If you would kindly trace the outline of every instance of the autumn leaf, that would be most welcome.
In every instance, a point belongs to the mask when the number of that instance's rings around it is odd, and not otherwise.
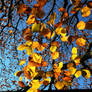
[[[62,78],[64,81],[72,82],[70,81],[72,80],[71,77],[66,77]]]
[[[89,70],[85,69],[82,70],[82,74],[85,78],[89,79],[87,78],[90,78],[91,74]],[[83,74],[85,71],[86,75],[83,75]]]
[[[46,67],[48,63],[45,61],[43,61],[42,64],[43,67]]]
[[[40,30],[40,24],[38,24],[35,22],[32,26],[32,32],[39,32]]]
[[[82,73],[80,72],[82,71],[78,71],[74,74],[76,78],[80,77]]]
[[[26,45],[22,44],[20,44],[17,48],[17,50],[21,50],[21,51],[26,49],[27,48]]]
[[[42,56],[40,54],[34,53],[32,55],[34,62],[41,63],[42,59]]]
[[[92,21],[88,21],[87,23],[86,21],[86,25],[85,29],[92,30]]]
[[[57,46],[58,47],[59,46],[59,42],[57,41],[53,41],[55,42],[51,42],[51,46]]]
[[[91,9],[86,6],[81,9],[82,17],[88,17],[91,13]]]
[[[39,81],[40,80],[32,80],[31,83],[32,87],[26,91],[29,92],[39,92],[37,90],[40,86],[41,85]]]
[[[87,3],[87,7],[92,8],[92,1],[88,1]]]
[[[63,62],[60,62],[58,67],[61,69],[63,66]]]
[[[40,43],[38,47],[37,46],[38,51],[42,51],[46,48],[42,45]]]
[[[72,60],[76,60],[75,59],[77,56],[77,54],[72,54]]]
[[[26,63],[26,59],[23,59],[19,61],[19,65],[24,65],[22,64]]]
[[[68,68],[71,75],[72,75],[76,72],[76,68],[72,67],[70,67]]]
[[[72,54],[77,54],[77,49],[78,48],[74,47],[72,49]]]
[[[30,25],[34,23],[35,23],[35,16],[31,14],[28,18],[26,22],[29,26]]]
[[[68,36],[63,36],[62,38],[61,36],[61,41],[64,42],[68,42]]]
[[[57,27],[55,31],[57,35],[61,34],[61,30],[63,30],[63,27]]]
[[[22,71],[18,71],[14,73],[15,76],[20,77],[20,75],[24,72]]]
[[[25,85],[22,81],[18,81],[19,86],[21,87],[25,87]]]
[[[27,47],[26,51],[27,53],[27,55],[31,55],[33,52],[32,48],[31,47]]]
[[[24,13],[26,11],[27,7],[25,4],[19,4],[17,10],[18,13]]]
[[[55,87],[59,90],[63,89],[64,85],[64,83],[60,81],[58,81],[55,83]]]
[[[57,59],[59,56],[59,52],[55,52],[57,51],[53,52],[51,55],[53,60],[54,58],[54,60]]]
[[[47,24],[54,24],[54,22],[56,18],[56,13],[54,11],[54,13],[50,15],[49,20],[48,22],[47,20]]]
[[[56,46],[51,46],[50,49],[51,52],[55,52],[57,48]]]
[[[26,42],[25,45],[29,46],[32,45],[32,40],[31,42],[30,40]]]
[[[86,44],[86,40],[83,38],[79,38],[76,40],[76,44],[80,46],[85,46]]]
[[[20,76],[19,79],[19,81],[22,81],[23,77],[24,76]]]
[[[84,21],[80,21],[79,23],[78,21],[77,28],[80,30],[84,30],[86,25]]]

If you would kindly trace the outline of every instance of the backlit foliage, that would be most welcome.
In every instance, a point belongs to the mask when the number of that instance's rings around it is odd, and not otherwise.
[[[92,3],[91,1],[83,0],[50,0],[15,0],[15,3],[5,0],[10,4],[7,9],[7,7],[0,6],[1,10],[0,13],[1,12],[8,12],[7,18],[2,17],[0,18],[1,24],[1,31],[0,44],[3,43],[3,47],[7,46],[6,45],[4,41],[3,37],[7,37],[4,39],[11,37],[9,43],[11,43],[14,39],[14,44],[11,44],[16,47],[14,47],[16,51],[16,56],[12,56],[12,57],[16,57],[18,64],[21,68],[22,69],[15,72],[14,75],[20,79],[18,80],[17,81],[18,85],[22,88],[27,92],[36,92],[43,91],[47,86],[48,90],[52,90],[52,85],[54,85],[54,89],[61,90],[69,89],[71,87],[75,86],[73,83],[74,79],[80,78],[83,77],[86,79],[90,79],[91,78],[92,68],[91,69],[92,64],[87,64],[87,60],[92,58],[92,53],[91,49],[92,45],[92,32],[91,34],[92,26],[92,19],[91,21],[92,13]],[[3,27],[9,27],[8,31],[3,29],[5,28]],[[1,4],[3,4],[3,1],[1,1]],[[5,36],[7,32],[8,36]],[[2,53],[4,52],[2,49]],[[15,13],[12,12],[17,12]]]

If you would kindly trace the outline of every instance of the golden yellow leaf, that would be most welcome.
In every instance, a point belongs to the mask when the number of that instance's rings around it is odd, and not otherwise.
[[[27,53],[27,55],[31,55],[33,52],[32,48],[31,47],[27,47],[26,51]]]
[[[24,65],[22,64],[26,63],[26,59],[23,59],[19,61],[19,65]]]
[[[23,77],[22,75],[20,78],[19,76],[19,81],[22,81]]]
[[[68,36],[62,36],[61,39],[61,41],[66,42],[68,42]]]
[[[38,47],[39,46],[39,42],[35,41],[32,43],[32,49],[34,49]]]
[[[84,77],[88,79],[89,77],[90,79],[91,74],[89,70],[85,69],[81,70],[86,72],[86,75]]]
[[[26,49],[27,48],[24,44],[20,44],[17,48],[17,50],[21,50],[21,51]]]
[[[32,88],[37,89],[39,88],[41,84],[40,84],[39,80],[33,80],[31,81],[32,87]]]
[[[50,49],[51,52],[55,52],[57,48],[56,46],[51,46]]]
[[[72,54],[77,54],[77,49],[78,48],[74,47],[72,49]]]
[[[32,32],[39,32],[40,30],[40,24],[38,24],[35,22],[32,26]]]
[[[52,38],[55,36],[55,32],[53,31],[51,35],[51,39]]]
[[[35,16],[31,14],[28,18],[26,22],[28,25],[33,24],[35,21]]]
[[[77,69],[73,67],[69,67],[69,71],[72,76],[76,71]]]
[[[91,9],[86,6],[81,9],[82,17],[88,17],[91,13]]]
[[[29,46],[32,45],[32,40],[31,42],[30,40],[26,42],[25,45]]]
[[[64,83],[60,81],[58,81],[55,83],[55,87],[59,90],[63,89],[64,85]]]
[[[60,62],[59,65],[60,70],[63,66],[63,62]]]
[[[41,27],[40,31],[43,31],[46,27],[45,23],[41,23]]]
[[[80,30],[84,30],[86,25],[84,21],[80,21],[79,23],[78,21],[77,28]]]
[[[75,64],[78,65],[79,65],[80,61],[80,58],[78,57],[77,56],[74,60]]]
[[[52,60],[53,58],[54,60],[58,58],[59,56],[59,52],[54,52],[50,55],[52,56]]]
[[[63,35],[65,38],[66,34],[66,30],[64,29],[60,31],[62,32],[60,33],[62,37]]]
[[[72,57],[72,61],[73,59],[74,61],[77,56],[77,54],[73,54]]]
[[[86,44],[86,40],[82,38],[78,38],[76,41],[76,44],[80,46],[85,46]]]
[[[82,73],[80,72],[82,71],[77,71],[75,74],[76,79],[77,78],[80,77]]]
[[[55,31],[57,35],[61,34],[61,32],[63,29],[63,27],[57,27]]]
[[[45,49],[45,47],[40,44],[37,48],[39,52],[40,51],[41,51]]]
[[[32,55],[34,62],[41,63],[42,59],[42,56],[40,54],[34,53]]]

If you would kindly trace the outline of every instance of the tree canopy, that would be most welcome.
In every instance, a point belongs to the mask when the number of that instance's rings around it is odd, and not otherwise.
[[[18,80],[12,80],[13,84],[17,83],[21,88],[17,86],[17,90],[20,91],[24,90],[24,92],[34,92],[43,91],[44,89],[51,90],[63,90],[70,89],[74,86],[78,87],[79,84],[75,80],[81,77],[85,77],[85,80],[90,79],[91,81],[92,77],[92,24],[92,1],[90,0],[1,0],[0,3],[0,35],[1,61],[0,63],[4,66],[2,70],[6,71],[6,67],[5,63],[1,60],[6,58],[6,62],[9,58],[11,65],[9,66],[10,70],[9,71],[13,72],[13,76],[18,77]],[[12,71],[11,67],[15,67],[14,71],[13,69]],[[90,83],[89,87],[91,88],[92,85]],[[17,69],[19,71],[15,71],[16,67]],[[5,85],[1,85],[0,87],[2,87]]]

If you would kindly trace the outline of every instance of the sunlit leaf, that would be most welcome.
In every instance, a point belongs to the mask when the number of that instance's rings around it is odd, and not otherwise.
[[[69,71],[72,76],[76,71],[77,69],[73,67],[69,67]]]
[[[42,56],[40,54],[34,53],[32,55],[34,62],[41,63],[42,59]]]
[[[31,47],[27,47],[26,51],[27,53],[27,55],[31,55],[33,52],[32,48]]]
[[[88,79],[89,77],[90,79],[91,74],[89,70],[85,69],[81,70],[83,71],[87,74],[85,75],[83,76]]]
[[[52,60],[53,58],[54,60],[58,58],[59,56],[59,52],[54,52],[50,55],[52,56]]]
[[[31,14],[28,18],[26,22],[28,25],[33,24],[35,21],[35,16]]]
[[[51,52],[55,52],[57,48],[56,46],[51,46],[50,49]]]
[[[19,65],[24,65],[22,64],[26,63],[26,59],[23,59],[19,61]]]
[[[39,46],[39,42],[35,41],[32,43],[32,49],[34,49],[38,47]]]
[[[60,70],[63,66],[63,62],[60,62],[59,65]]]
[[[27,48],[24,44],[20,44],[17,48],[17,50],[21,50],[21,51],[26,49]]]
[[[77,28],[80,30],[84,30],[86,25],[84,21],[80,21],[79,23],[78,21]]]
[[[40,30],[40,24],[38,24],[35,22],[32,26],[32,32],[39,32]]]
[[[48,63],[45,61],[43,61],[42,64],[43,67],[47,66]]]
[[[77,54],[73,54],[72,56],[72,60],[74,60],[77,56]]]
[[[86,40],[82,38],[78,38],[76,41],[76,44],[80,46],[85,46],[86,44]]]
[[[61,41],[66,42],[68,42],[68,36],[63,36],[62,38],[61,36]]]
[[[59,90],[63,89],[64,85],[64,83],[60,81],[58,81],[55,83],[55,87]]]
[[[29,46],[32,45],[32,40],[31,42],[30,40],[26,42],[25,45]]]
[[[63,27],[58,27],[58,29],[57,27],[55,31],[57,35],[61,34],[61,32],[63,29]]]
[[[86,6],[81,9],[82,17],[88,17],[91,13],[91,9]]]
[[[82,73],[80,72],[82,71],[77,71],[75,74],[76,79],[77,78],[80,77]]]
[[[22,81],[23,77],[24,76],[20,76],[19,79],[19,81]]]
[[[46,48],[44,46],[40,44],[37,48],[39,52],[40,51],[42,51]]]
[[[72,49],[72,54],[77,54],[77,49],[78,48],[74,47]]]

